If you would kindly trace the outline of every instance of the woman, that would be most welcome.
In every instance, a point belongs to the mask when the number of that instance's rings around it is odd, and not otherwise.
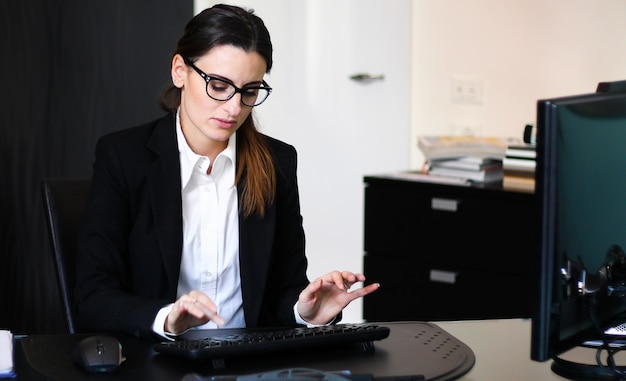
[[[334,271],[309,283],[306,274],[305,240],[300,211],[296,171],[296,151],[292,146],[258,133],[251,112],[271,94],[271,87],[262,79],[272,68],[272,46],[269,34],[262,20],[251,12],[235,6],[217,5],[195,16],[187,25],[172,59],[171,73],[173,85],[162,95],[161,105],[169,113],[162,118],[144,125],[105,136],[97,144],[91,192],[78,245],[76,301],[76,317],[80,328],[91,331],[121,331],[144,337],[167,337],[180,334],[191,328],[279,326],[299,324],[319,325],[333,322],[351,301],[377,290],[378,283],[350,291],[352,284],[366,280],[362,274]]]

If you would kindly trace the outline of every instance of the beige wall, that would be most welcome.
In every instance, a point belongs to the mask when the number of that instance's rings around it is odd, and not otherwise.
[[[412,4],[412,80],[410,160],[412,168],[420,168],[423,158],[416,145],[417,136],[423,134],[446,134],[459,131],[457,126],[469,126],[484,136],[521,136],[525,123],[535,121],[536,101],[543,98],[593,92],[597,82],[626,79],[626,0],[414,0]],[[451,82],[456,78],[482,82],[482,102],[478,104],[453,103],[451,95]]]
[[[411,135],[409,143],[410,167],[416,169],[421,166],[423,158],[416,144],[417,136],[423,134],[455,134],[470,128],[478,136],[520,136],[524,125],[535,120],[536,101],[542,98],[591,92],[599,81],[626,79],[626,0],[412,0],[412,22]],[[482,100],[480,104],[456,103],[452,101],[451,88],[453,79],[477,81],[482,84]],[[196,9],[201,9],[216,2],[208,0],[196,0]]]

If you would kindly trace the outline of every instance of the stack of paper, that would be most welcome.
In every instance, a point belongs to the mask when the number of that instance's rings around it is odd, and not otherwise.
[[[507,147],[514,144],[523,144],[521,140],[513,138],[491,137],[461,136],[447,136],[418,136],[418,147],[422,152],[426,160],[452,158],[466,156],[489,157],[503,160]]]
[[[534,192],[535,186],[536,154],[536,149],[535,145],[529,144],[511,145],[507,148],[505,157],[503,161],[503,167],[504,173],[503,186],[508,189],[513,189],[531,192]]]
[[[15,374],[13,368],[13,362],[12,351],[13,345],[11,332],[6,330],[0,330],[0,378],[14,378]]]
[[[503,179],[502,160],[488,157],[470,156],[464,156],[459,158],[449,159],[432,159],[427,161],[427,173],[431,175],[442,176],[465,179],[474,182],[488,182],[499,181]]]

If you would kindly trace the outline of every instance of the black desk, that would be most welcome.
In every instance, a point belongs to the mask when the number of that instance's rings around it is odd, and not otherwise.
[[[69,354],[84,335],[28,335],[15,343],[15,367],[19,381],[44,380],[121,380],[180,381],[186,374],[195,373],[204,376],[229,374],[234,375],[248,374],[293,367],[307,368],[329,371],[349,370],[354,374],[371,374],[378,379],[423,375],[425,380],[452,380],[460,378],[473,367],[475,360],[473,350],[436,324],[423,322],[395,322],[382,324],[391,328],[390,336],[384,340],[375,342],[375,353],[365,353],[357,348],[342,348],[319,351],[311,351],[304,354],[277,353],[249,358],[225,358],[225,367],[216,369],[210,362],[198,362],[160,354],[153,351],[151,343],[128,337],[119,337],[127,360],[116,373],[91,375],[72,365]]]

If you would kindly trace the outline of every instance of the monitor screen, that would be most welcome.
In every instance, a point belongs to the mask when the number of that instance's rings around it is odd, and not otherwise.
[[[589,340],[604,340],[603,330],[618,320],[625,311],[626,280],[626,264],[622,248],[626,248],[626,92],[623,86],[603,86],[595,93],[541,100],[537,103],[536,192],[538,203],[538,268],[532,320],[531,358],[536,361],[545,361]]]

